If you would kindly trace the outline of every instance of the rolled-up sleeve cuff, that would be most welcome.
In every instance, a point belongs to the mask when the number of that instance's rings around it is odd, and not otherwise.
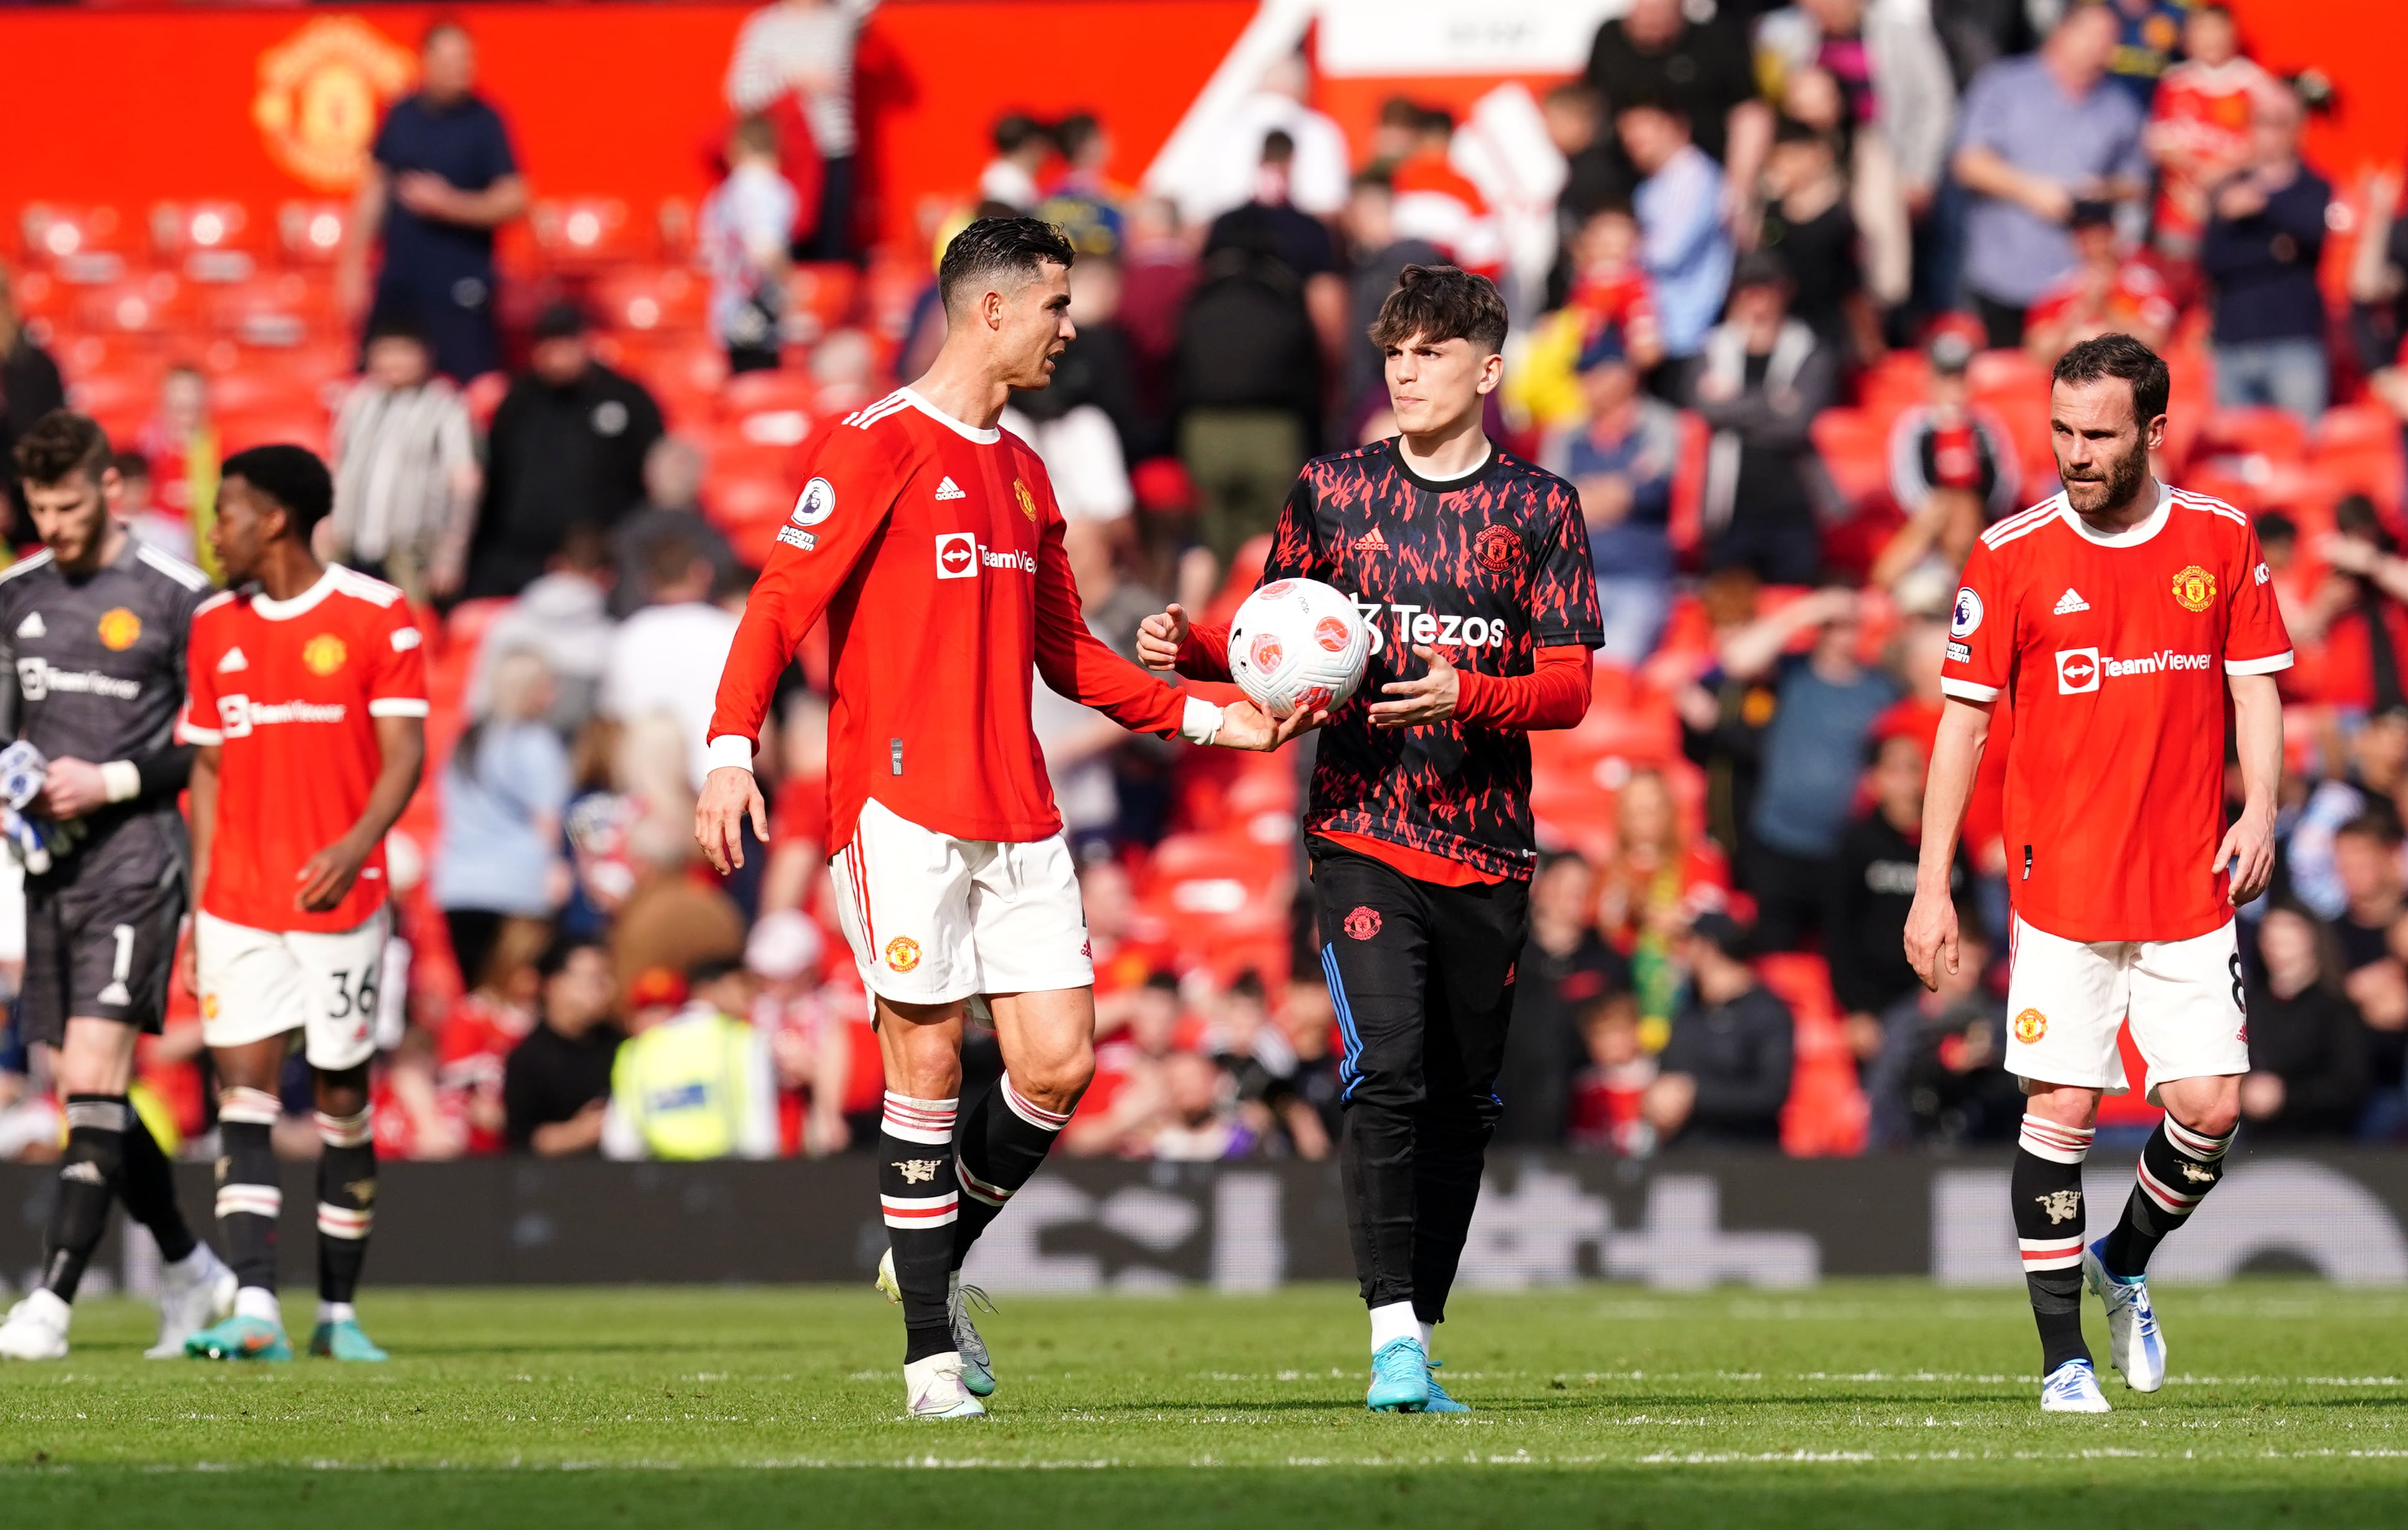
[[[223,737],[222,732],[219,730],[201,728],[188,722],[179,723],[178,737],[179,742],[204,746],[216,746],[222,744]]]
[[[749,772],[752,769],[754,747],[752,740],[740,735],[720,735],[708,739],[706,751],[707,770],[714,770],[724,767],[736,767]]]
[[[1940,684],[1944,694],[1967,701],[1986,703],[1996,700],[2000,694],[2000,687],[1983,685],[1970,680],[1944,677]]]
[[[2275,673],[2291,667],[2296,660],[2293,651],[2286,651],[2277,654],[2251,660],[2226,660],[2225,667],[2229,675],[2262,675]]]
[[[368,704],[367,710],[371,717],[403,717],[424,718],[430,716],[431,705],[426,699],[402,697],[373,698]]]
[[[1195,744],[1211,745],[1215,738],[1223,722],[1223,708],[1219,706],[1191,695],[1185,701],[1180,731],[1181,736]]]

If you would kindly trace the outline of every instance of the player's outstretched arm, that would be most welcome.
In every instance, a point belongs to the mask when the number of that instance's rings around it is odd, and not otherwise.
[[[2281,707],[2276,680],[2272,674],[2228,676],[2234,705],[2236,749],[2243,783],[2243,809],[2221,840],[2210,874],[2231,867],[2228,903],[2236,908],[2260,895],[2271,882],[2274,862],[2273,835],[2283,750]]]
[[[1946,698],[1928,772],[1915,894],[1904,930],[1904,948],[1908,962],[1927,987],[1936,990],[1941,977],[1956,973],[1959,963],[1957,918],[1948,884],[1962,822],[1986,738],[1994,703],[1975,703],[1953,695]]]
[[[425,756],[424,722],[423,717],[380,715],[373,717],[381,761],[380,771],[360,818],[341,838],[322,850],[303,865],[295,896],[297,907],[304,912],[326,912],[340,904],[355,881],[362,866],[406,808],[420,781]]]
[[[723,875],[744,865],[742,828],[749,817],[758,840],[766,845],[769,840],[766,804],[751,769],[732,765],[716,765],[709,773],[695,810],[695,838],[712,867]]]
[[[1182,607],[1174,602],[1164,612],[1146,618],[1140,627],[1138,645],[1140,660],[1150,668],[1163,673],[1176,672],[1188,679],[1227,682],[1232,679],[1227,663],[1228,627],[1193,623]]]

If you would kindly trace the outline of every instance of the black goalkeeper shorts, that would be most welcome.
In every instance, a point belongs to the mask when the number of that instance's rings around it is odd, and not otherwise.
[[[146,886],[115,885],[94,879],[82,885],[45,886],[49,879],[27,879],[25,965],[21,1010],[22,1036],[26,1042],[62,1045],[69,1017],[110,1019],[152,1035],[161,1031],[185,899],[181,878]]]

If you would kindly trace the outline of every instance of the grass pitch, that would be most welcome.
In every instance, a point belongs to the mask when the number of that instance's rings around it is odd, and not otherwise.
[[[1478,1409],[1467,1418],[1367,1414],[1365,1321],[1351,1291],[1313,1286],[1266,1297],[1012,1298],[984,1323],[1003,1382],[989,1420],[944,1425],[901,1422],[900,1321],[867,1289],[368,1291],[363,1319],[397,1358],[383,1367],[144,1362],[151,1311],[126,1302],[87,1303],[64,1366],[0,1365],[0,1525],[136,1527],[631,1524],[896,1526],[2032,1526],[2074,1515],[2108,1526],[2402,1525],[2408,1509],[2408,1295],[2269,1280],[2160,1294],[2173,1371],[2163,1392],[2142,1398],[2107,1377],[2112,1416],[2043,1418],[2037,1410],[2036,1345],[2019,1291],[1968,1294],[1912,1282],[1843,1282],[1796,1294],[1659,1294],[1615,1287],[1459,1298],[1438,1347],[1450,1388]]]

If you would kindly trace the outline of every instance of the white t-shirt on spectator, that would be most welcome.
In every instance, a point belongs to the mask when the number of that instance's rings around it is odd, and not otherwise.
[[[646,607],[621,624],[614,636],[599,704],[602,714],[624,722],[663,712],[675,718],[687,747],[691,786],[698,792],[708,772],[707,735],[715,703],[717,679],[724,667],[738,623],[738,617],[705,601]]]
[[[824,159],[851,156],[857,147],[853,94],[853,64],[857,31],[878,0],[825,0],[818,7],[772,3],[751,15],[740,29],[725,82],[728,104],[740,115],[759,114],[790,90],[797,70],[824,76],[828,86],[806,96],[804,109],[817,150]]]

